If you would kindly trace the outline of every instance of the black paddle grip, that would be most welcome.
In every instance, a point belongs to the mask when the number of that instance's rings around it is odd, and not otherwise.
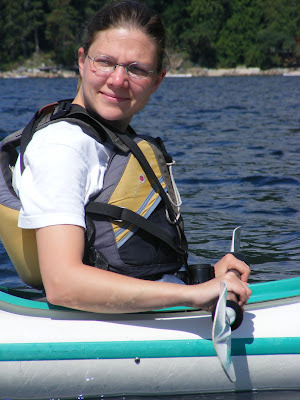
[[[243,320],[243,312],[241,307],[235,301],[231,300],[227,300],[226,305],[226,306],[231,308],[235,311],[236,315],[235,321],[232,323],[231,328],[232,331],[238,328],[241,324]]]
[[[248,259],[243,253],[237,252],[230,252],[230,254],[231,254],[236,258],[244,262],[250,267],[250,264]]]
[[[243,312],[241,307],[235,301],[231,300],[227,300],[226,305],[226,306],[231,308],[235,311],[236,317],[234,321],[231,326],[231,329],[232,331],[238,328],[241,324],[243,320]],[[216,305],[215,305],[212,311],[212,320],[214,320],[216,308]]]
[[[238,301],[238,296],[234,293],[229,291],[228,293],[227,291],[227,301],[226,306],[231,308],[235,311],[236,317],[234,322],[232,323],[231,328],[233,330],[237,329],[241,324],[243,319],[243,313],[242,308],[239,306]],[[240,280],[240,273],[236,270],[230,270],[227,272],[233,272]],[[241,254],[239,253],[233,253],[236,254]]]

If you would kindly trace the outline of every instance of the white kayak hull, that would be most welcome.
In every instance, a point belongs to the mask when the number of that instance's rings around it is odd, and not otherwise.
[[[154,396],[261,390],[300,390],[300,277],[288,280],[252,285],[253,295],[250,303],[246,308],[242,325],[231,334],[232,360],[236,376],[236,383],[230,382],[223,370],[215,352],[212,341],[212,321],[210,315],[202,311],[175,309],[136,314],[116,315],[95,314],[69,310],[32,300],[24,300],[11,294],[0,292],[0,399],[35,399],[64,398],[75,399],[79,398],[114,397],[121,395]]]

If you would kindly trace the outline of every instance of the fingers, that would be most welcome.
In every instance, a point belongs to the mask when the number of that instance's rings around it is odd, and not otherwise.
[[[227,288],[228,292],[233,292],[238,298],[238,303],[241,307],[246,304],[250,297],[252,293],[251,289],[250,289],[246,283],[237,278],[237,277],[234,273],[230,272],[228,272],[223,278],[223,280],[225,280],[227,284]]]
[[[227,273],[219,277],[197,285],[191,285],[186,287],[186,288],[191,296],[189,302],[193,307],[198,308],[198,307],[206,310],[210,310],[216,303],[219,297],[220,291],[220,285],[221,281],[226,281],[227,285],[227,292],[235,294],[237,298],[233,301],[238,301],[238,304],[242,307],[246,304],[250,297],[252,292],[249,288],[247,284],[243,282],[236,276],[234,272],[227,272]]]
[[[249,267],[245,262],[238,259],[231,254],[226,254],[221,260],[216,263],[214,267],[215,269],[215,277],[219,277],[227,273],[228,271],[233,269],[238,271],[239,272],[241,276],[240,278],[242,282],[247,282],[251,271]]]
[[[236,258],[231,254],[226,254],[219,262],[215,264],[215,278],[198,285],[191,285],[188,289],[191,295],[193,307],[199,307],[203,309],[209,310],[211,306],[214,306],[219,296],[220,290],[220,281],[226,281],[228,294],[230,292],[236,296],[235,300],[242,307],[246,304],[250,297],[252,292],[247,284],[248,278],[250,274],[250,268],[246,263]],[[237,270],[239,274],[235,274]]]

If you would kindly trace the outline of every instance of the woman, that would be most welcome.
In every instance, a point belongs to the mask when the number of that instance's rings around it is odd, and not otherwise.
[[[152,247],[158,246],[163,262],[158,262],[152,277],[137,279],[137,274],[111,268],[95,268],[82,262],[85,250],[85,207],[105,185],[105,173],[109,167],[116,149],[110,140],[98,141],[83,133],[84,127],[64,121],[59,121],[38,131],[29,144],[24,155],[24,171],[22,175],[16,172],[14,176],[14,186],[22,202],[19,224],[22,228],[36,229],[36,236],[41,274],[48,301],[53,304],[93,312],[117,313],[143,311],[172,306],[187,306],[207,308],[216,302],[219,293],[220,281],[225,279],[229,290],[237,294],[241,307],[246,303],[251,293],[246,282],[250,272],[247,265],[230,254],[226,256],[215,265],[215,279],[199,285],[182,285],[163,281],[172,280],[179,283],[170,271],[178,269],[178,254],[158,239]],[[93,118],[102,122],[106,130],[128,137],[133,136],[129,123],[134,115],[146,105],[152,93],[156,91],[166,74],[164,66],[165,48],[165,32],[160,19],[142,4],[127,0],[110,3],[97,13],[88,26],[83,47],[78,50],[80,82],[73,106],[82,108]],[[134,236],[140,239],[143,247],[150,235],[143,235],[140,228]],[[165,270],[162,279],[157,279],[157,272],[162,265]],[[98,241],[105,241],[107,236],[98,231]],[[237,270],[241,275],[241,280],[237,278],[231,269]],[[177,226],[177,214],[172,224]],[[145,250],[144,258],[149,256]],[[156,211],[162,208],[158,205]]]

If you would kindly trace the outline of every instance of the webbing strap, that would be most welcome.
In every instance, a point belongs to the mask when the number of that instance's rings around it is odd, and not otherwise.
[[[185,250],[180,248],[173,238],[169,234],[163,230],[156,224],[152,222],[131,210],[110,204],[91,201],[86,207],[86,211],[89,213],[99,214],[104,215],[111,218],[115,220],[125,221],[131,223],[163,241],[167,244],[177,252],[181,254],[185,254]]]
[[[21,172],[22,174],[25,168],[24,161],[24,154],[27,147],[35,131],[35,129],[39,121],[40,111],[37,111],[34,116],[28,124],[27,124],[22,133],[22,137],[20,147],[20,162]]]

